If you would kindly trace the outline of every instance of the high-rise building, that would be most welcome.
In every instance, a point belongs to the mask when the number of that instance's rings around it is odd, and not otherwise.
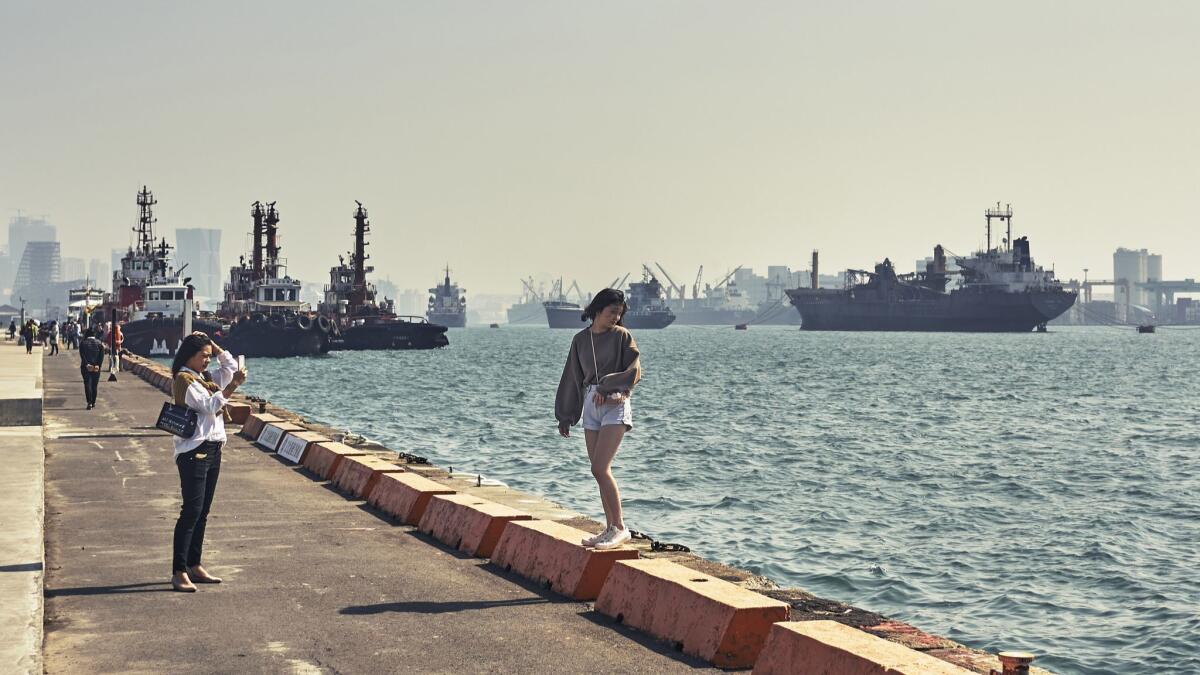
[[[221,230],[215,229],[188,228],[176,230],[176,255],[175,268],[180,269],[186,264],[183,277],[191,277],[197,295],[211,299],[220,299],[223,295],[223,279],[220,261],[220,252]]]
[[[111,279],[109,266],[104,264],[100,259],[93,259],[89,261],[88,270],[88,277],[93,286],[107,290],[110,286]]]
[[[87,274],[87,263],[83,258],[67,257],[61,258],[61,280],[66,281],[80,280],[84,279]]]
[[[121,259],[131,250],[128,248],[111,249],[111,273],[106,282],[101,286],[107,290],[111,288],[113,284],[113,276],[121,271]]]
[[[30,241],[26,243],[13,285],[12,298],[23,297],[31,308],[40,308],[46,305],[48,300],[53,304],[59,304],[62,300],[52,293],[51,285],[61,281],[61,258],[59,241]]]
[[[28,242],[35,241],[56,241],[56,228],[44,219],[19,215],[10,219],[8,235],[9,276],[3,280],[3,285],[9,285],[15,289],[15,277],[18,270]]]

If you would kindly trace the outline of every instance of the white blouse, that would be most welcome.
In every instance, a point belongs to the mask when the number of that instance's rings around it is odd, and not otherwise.
[[[174,452],[175,456],[191,451],[206,441],[216,441],[223,442],[227,440],[221,410],[228,401],[221,391],[211,392],[199,382],[191,382],[185,394],[185,405],[198,413],[196,430],[191,438],[174,437]],[[212,373],[212,379],[222,390],[231,382],[238,367],[236,358],[228,351],[222,351],[217,355],[218,369]],[[203,375],[185,367],[181,368],[202,380]]]

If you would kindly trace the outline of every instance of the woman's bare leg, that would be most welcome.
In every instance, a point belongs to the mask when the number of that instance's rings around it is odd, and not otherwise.
[[[585,430],[585,441],[590,463],[594,468],[596,460],[596,449],[599,443],[600,431]],[[602,505],[606,520],[606,527],[613,524],[610,505],[605,491],[601,489],[600,494]]]
[[[624,425],[609,425],[601,428],[597,435],[597,440],[593,448],[589,453],[592,473],[597,481],[609,524],[620,529],[625,529],[620,499],[619,490],[611,471],[612,462],[618,450],[626,430]]]

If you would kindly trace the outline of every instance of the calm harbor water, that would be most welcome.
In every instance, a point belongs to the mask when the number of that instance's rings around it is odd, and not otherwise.
[[[1151,336],[1105,328],[1058,329],[1050,333],[1014,335],[806,333],[790,328],[753,327],[750,331],[678,326],[634,333],[643,351],[645,378],[634,396],[635,424],[615,462],[630,526],[789,585],[877,611],[976,647],[1035,651],[1040,665],[1064,673],[1200,672],[1200,429],[1199,330],[1163,330]],[[251,361],[248,391],[333,426],[346,428],[461,472],[493,478],[588,514],[601,514],[580,434],[564,440],[556,435],[552,399],[572,332],[538,328],[452,329],[450,348],[428,352],[344,352],[318,358]]]

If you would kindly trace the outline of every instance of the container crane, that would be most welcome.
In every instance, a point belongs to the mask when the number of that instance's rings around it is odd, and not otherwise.
[[[692,288],[693,292],[693,299],[700,300],[700,286],[702,282],[703,269],[703,265],[700,265]]]

